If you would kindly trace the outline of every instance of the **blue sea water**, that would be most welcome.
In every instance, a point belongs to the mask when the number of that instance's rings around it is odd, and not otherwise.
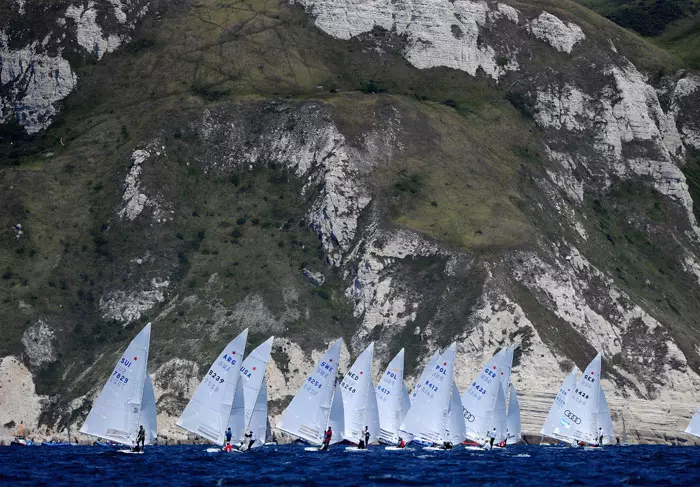
[[[197,485],[316,485],[326,487],[352,486],[445,485],[507,486],[558,485],[585,485],[589,486],[632,485],[700,486],[700,447],[641,446],[611,447],[592,451],[560,447],[516,446],[503,451],[467,451],[460,447],[451,451],[430,452],[422,450],[391,452],[379,447],[365,452],[346,452],[342,446],[333,446],[329,452],[306,452],[302,446],[286,445],[258,449],[248,453],[206,453],[206,446],[166,446],[148,447],[143,455],[122,454],[111,448],[82,446],[48,447],[0,447],[0,485],[60,486],[65,485],[151,486],[164,485],[171,487]]]

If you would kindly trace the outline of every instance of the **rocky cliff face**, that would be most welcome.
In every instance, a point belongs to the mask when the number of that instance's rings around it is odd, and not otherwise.
[[[2,293],[10,330],[0,348],[3,370],[36,379],[36,390],[7,396],[8,424],[20,411],[32,425],[56,430],[68,420],[80,423],[119,349],[145,321],[153,321],[152,367],[164,435],[176,438],[175,420],[198,381],[200,366],[209,362],[227,338],[250,326],[252,347],[271,333],[277,337],[268,381],[273,422],[330,340],[346,337],[345,363],[371,341],[377,341],[377,374],[396,351],[405,346],[412,377],[435,349],[458,341],[457,385],[464,390],[483,362],[505,344],[519,346],[512,378],[520,394],[525,433],[537,434],[554,392],[573,363],[583,368],[598,350],[605,356],[604,385],[618,431],[622,415],[638,441],[674,441],[695,407],[694,391],[700,386],[700,333],[694,321],[698,309],[700,237],[693,200],[700,142],[700,77],[677,67],[671,59],[575,4],[556,2],[391,1],[309,0],[271,5],[199,1],[196,5],[99,2],[59,5],[59,21],[47,32],[21,30],[48,15],[28,2],[16,2],[0,37],[0,116],[22,127],[8,132],[0,180],[4,235]],[[41,134],[23,142],[22,151],[8,148],[22,133]]]

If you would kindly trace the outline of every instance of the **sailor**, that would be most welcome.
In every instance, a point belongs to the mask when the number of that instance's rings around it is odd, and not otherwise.
[[[443,449],[446,450],[451,450],[453,446],[452,442],[448,441],[444,441],[443,445]]]
[[[402,439],[404,438],[399,437],[398,440],[398,448],[405,448],[406,445],[404,440]]]
[[[321,450],[327,450],[329,447],[332,437],[332,429],[329,425],[324,435],[324,438]]]
[[[250,450],[252,447],[255,441],[254,433],[251,429],[249,432],[244,435],[248,442],[247,446],[247,450]]]
[[[233,448],[229,441],[227,441],[225,446],[223,447],[223,451],[228,452],[232,452],[233,450]]]
[[[492,431],[492,432],[489,433],[489,443],[491,450],[493,447],[493,446],[496,436],[496,428],[494,427]]]
[[[603,432],[602,427],[599,427],[599,433],[598,442],[598,446],[602,446],[603,444],[604,435]]]
[[[25,434],[25,426],[23,422],[24,421],[21,421],[19,427],[19,432],[18,437],[20,438],[24,438]]]
[[[230,426],[225,433],[226,441],[228,443],[230,443],[232,438],[232,432]]]
[[[140,424],[139,430],[137,434],[136,443],[135,447],[133,449],[134,452],[142,451],[145,445],[145,431],[142,424],[141,426]],[[139,449],[139,444],[141,444],[141,446]]]
[[[366,425],[363,431],[363,434],[365,446],[365,448],[368,448],[369,444],[370,437],[370,433],[367,426]]]

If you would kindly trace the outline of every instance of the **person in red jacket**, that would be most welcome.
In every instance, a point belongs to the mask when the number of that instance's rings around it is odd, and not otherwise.
[[[232,452],[233,448],[230,442],[227,442],[223,449],[223,451],[228,452]]]
[[[324,435],[324,437],[323,444],[321,450],[327,450],[329,447],[332,437],[332,429],[329,425]]]

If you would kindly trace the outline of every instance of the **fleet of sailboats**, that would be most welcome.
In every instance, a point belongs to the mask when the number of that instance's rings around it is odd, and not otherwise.
[[[319,360],[281,416],[277,429],[313,446],[306,449],[319,450],[327,435],[331,435],[329,444],[344,442],[357,444],[369,434],[368,444],[379,442],[395,450],[410,442],[432,449],[448,449],[461,442],[479,447],[502,447],[520,442],[522,435],[518,394],[510,379],[514,350],[508,346],[497,352],[484,366],[461,396],[454,378],[455,344],[434,353],[420,375],[410,396],[404,382],[404,349],[390,361],[375,387],[372,375],[374,342],[357,357],[341,381],[338,368],[343,340],[338,338]],[[266,371],[271,358],[273,336],[245,356],[248,333],[246,329],[226,345],[208,370],[177,422],[178,426],[217,445],[240,444],[240,450],[264,446],[269,429],[267,403],[268,397]],[[143,444],[150,445],[156,441],[156,405],[153,385],[147,371],[151,326],[150,322],[132,340],[118,361],[81,428],[80,432],[122,445],[135,446],[142,427]],[[561,384],[541,429],[541,435],[570,445],[601,446],[613,443],[614,435],[609,405],[601,385],[602,359],[599,353],[580,375],[575,366]],[[700,407],[684,432],[700,437]]]

